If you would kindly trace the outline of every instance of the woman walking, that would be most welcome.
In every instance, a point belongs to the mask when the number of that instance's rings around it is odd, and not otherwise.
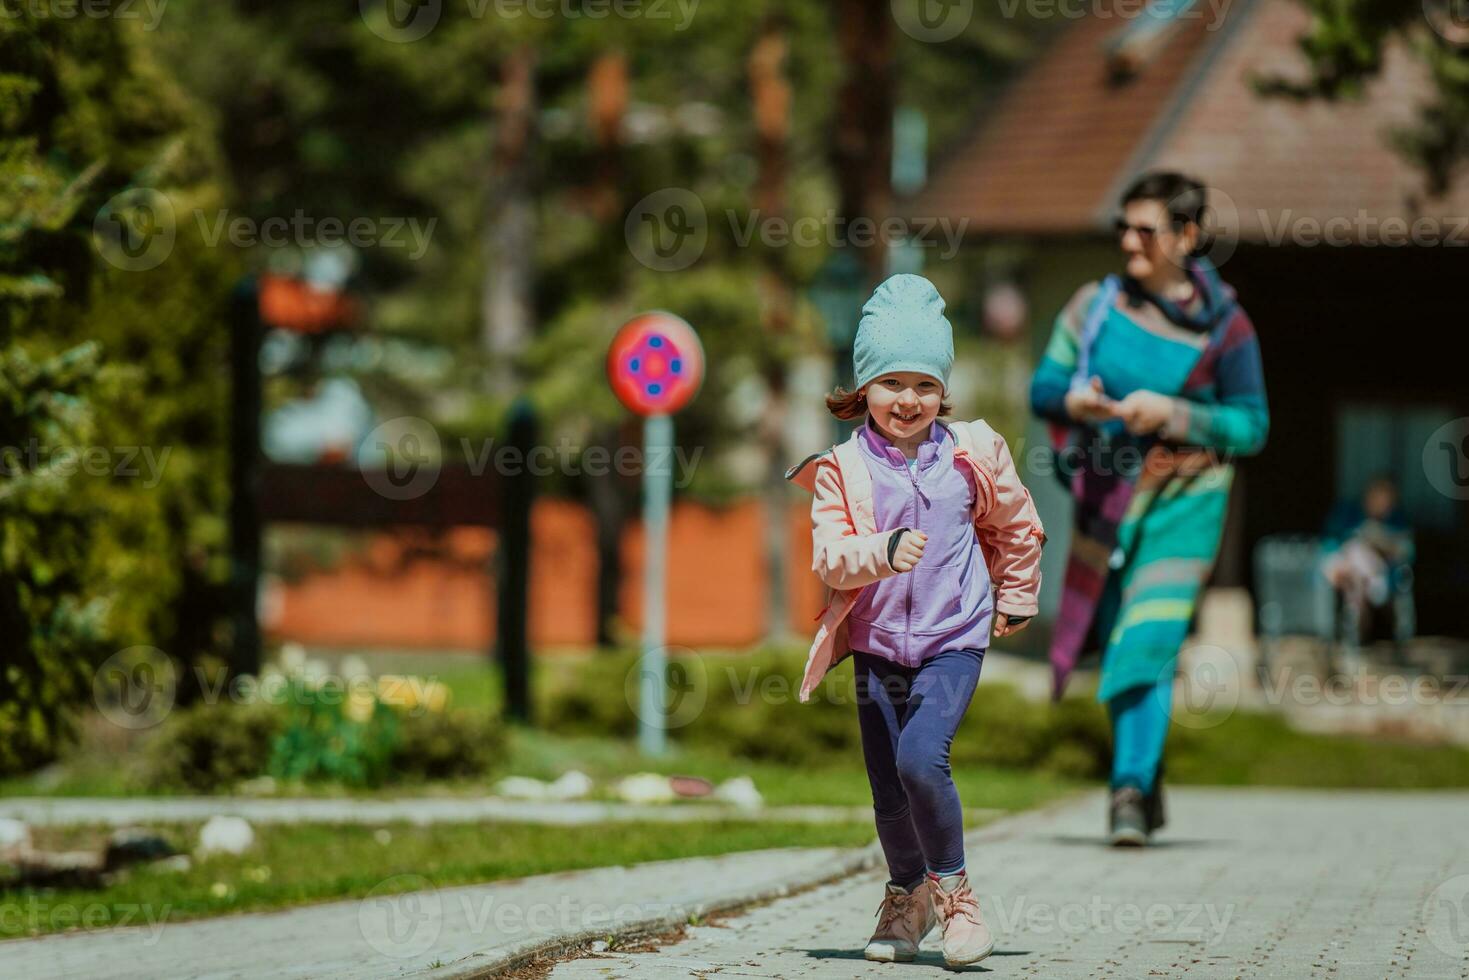
[[[1259,348],[1252,324],[1211,264],[1197,256],[1207,196],[1204,186],[1178,173],[1150,173],[1125,192],[1116,225],[1126,273],[1083,286],[1060,314],[1030,390],[1034,414],[1052,424],[1062,476],[1076,501],[1071,549],[1050,654],[1057,698],[1083,652],[1102,650],[1100,700],[1107,705],[1113,734],[1109,839],[1113,845],[1142,845],[1163,822],[1161,770],[1171,704],[1174,667],[1200,591],[1217,555],[1233,473],[1232,457],[1257,453],[1266,441],[1268,414]]]

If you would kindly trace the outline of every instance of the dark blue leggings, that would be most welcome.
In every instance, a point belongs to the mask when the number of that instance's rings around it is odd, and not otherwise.
[[[873,796],[877,831],[893,883],[908,886],[920,880],[926,871],[936,874],[952,873],[964,867],[962,810],[949,765],[950,744],[969,705],[979,677],[983,650],[945,651],[915,667],[904,667],[868,653],[854,652],[858,715],[865,760]]]

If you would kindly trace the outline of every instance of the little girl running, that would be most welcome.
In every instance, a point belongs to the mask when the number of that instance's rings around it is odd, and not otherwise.
[[[942,926],[944,959],[951,966],[975,963],[995,947],[965,872],[962,809],[949,769],[949,746],[974,693],[988,639],[1018,632],[1036,612],[1043,529],[1004,440],[983,421],[940,423],[937,416],[952,414],[946,398],[953,353],[952,331],[941,296],[927,278],[898,274],[880,284],[863,308],[854,348],[855,388],[828,395],[827,406],[838,419],[864,419],[852,438],[797,465],[786,476],[812,493],[814,569],[831,591],[805,669],[800,699],[805,702],[826,672],[850,652],[854,659],[859,724],[879,839],[891,874],[865,958],[879,961],[910,960],[936,922]]]

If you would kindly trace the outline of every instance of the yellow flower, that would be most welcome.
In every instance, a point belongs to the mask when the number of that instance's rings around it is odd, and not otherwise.
[[[348,695],[345,706],[345,714],[351,720],[358,723],[365,723],[372,717],[376,703],[376,699],[370,691],[359,687],[354,687]]]
[[[416,701],[416,693],[413,685],[409,682],[409,678],[402,675],[385,674],[380,676],[377,681],[378,698],[384,703],[396,707],[407,707],[411,708]]]
[[[422,688],[423,702],[431,713],[441,712],[448,704],[450,697],[450,690],[442,681],[431,681]]]

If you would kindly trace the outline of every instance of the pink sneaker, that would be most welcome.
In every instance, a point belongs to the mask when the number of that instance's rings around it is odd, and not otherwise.
[[[943,953],[947,965],[954,966],[972,964],[985,958],[993,951],[995,943],[992,935],[982,918],[978,902],[972,891],[966,874],[962,873],[943,877],[932,890],[933,902],[943,933]]]
[[[888,883],[883,901],[878,910],[879,923],[864,951],[865,959],[882,962],[906,962],[914,959],[921,941],[933,928],[936,922],[931,892],[931,882],[926,878],[910,892],[898,885]]]

